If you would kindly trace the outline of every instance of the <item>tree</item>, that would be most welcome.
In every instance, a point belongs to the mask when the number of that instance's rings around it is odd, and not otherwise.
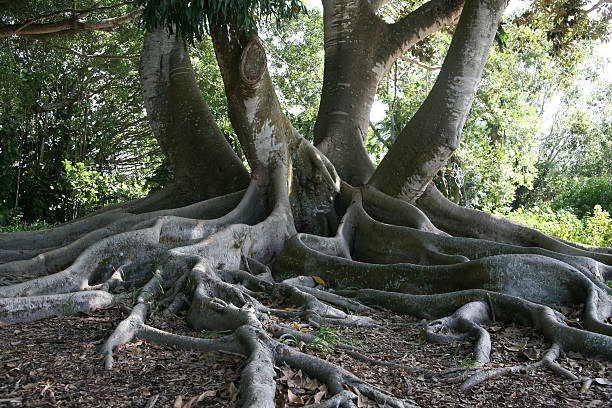
[[[147,117],[174,174],[173,184],[146,198],[109,207],[87,217],[47,231],[1,235],[0,312],[3,320],[24,321],[62,314],[68,302],[72,311],[85,311],[117,303],[127,304],[134,297],[127,316],[102,346],[106,368],[112,368],[114,348],[136,337],[157,343],[201,350],[223,350],[247,357],[240,384],[242,406],[274,407],[274,365],[285,363],[325,382],[331,394],[325,406],[354,406],[355,392],[344,389],[344,383],[387,406],[403,407],[412,405],[368,384],[340,367],[284,344],[278,337],[286,333],[306,342],[310,335],[273,322],[272,316],[305,320],[314,326],[329,324],[375,325],[368,304],[429,319],[424,331],[432,342],[474,337],[474,360],[484,365],[489,359],[491,336],[479,325],[491,319],[517,321],[542,331],[552,345],[540,364],[566,374],[554,361],[562,349],[612,358],[611,300],[604,282],[612,277],[612,249],[591,247],[560,240],[499,217],[460,207],[445,199],[430,182],[459,145],[462,130],[507,1],[503,0],[429,1],[390,24],[375,14],[385,1],[324,1],[325,79],[311,145],[284,114],[268,70],[266,53],[253,24],[255,18],[277,15],[287,19],[300,11],[300,3],[240,2],[148,2],[143,14],[147,30],[140,62],[140,77]],[[430,34],[456,24],[453,39],[439,75],[428,96],[401,132],[377,168],[372,164],[364,147],[370,111],[378,84],[398,57]],[[209,30],[225,87],[230,120],[251,169],[249,174],[217,126],[199,90],[184,43]],[[147,325],[148,314],[161,304],[168,314],[187,307],[187,321],[197,329],[232,330],[231,334],[215,340],[179,336]],[[558,305],[585,304],[581,329],[567,325]],[[517,368],[478,371],[463,383],[463,389]],[[317,285],[337,287],[339,282],[363,289],[327,291]],[[265,301],[271,297],[299,310],[283,310]],[[344,313],[347,307],[359,315]]]
[[[138,77],[138,60],[142,45],[141,33],[135,25],[125,24],[109,32],[91,31],[33,39],[29,35],[0,38],[1,59],[0,108],[0,153],[2,186],[0,190],[0,224],[5,225],[7,220],[21,215],[24,221],[44,220],[51,223],[64,222],[80,209],[73,198],[75,189],[70,184],[63,160],[73,163],[88,163],[87,167],[111,177],[121,173],[121,182],[134,180],[133,173],[139,173],[138,182],[143,182],[150,168],[160,161],[159,145],[152,136],[143,109]],[[43,12],[38,1],[33,7],[14,2],[9,9],[25,21],[30,21]],[[99,199],[101,203],[113,201],[118,195],[114,192]],[[3,13],[2,20],[9,20]],[[115,12],[114,8],[104,13]]]

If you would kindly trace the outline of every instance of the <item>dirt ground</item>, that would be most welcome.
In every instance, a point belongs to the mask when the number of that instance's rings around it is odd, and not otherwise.
[[[241,357],[222,353],[187,352],[153,345],[138,340],[123,346],[116,352],[114,370],[105,371],[98,349],[124,316],[119,309],[114,307],[87,315],[83,314],[56,318],[30,323],[0,323],[0,407],[233,407],[239,399],[239,377],[244,361]],[[612,406],[612,386],[604,383],[612,378],[612,363],[584,357],[574,353],[562,355],[558,362],[577,376],[594,380],[587,390],[583,381],[574,382],[559,377],[546,369],[512,375],[488,381],[465,393],[459,391],[457,382],[408,371],[402,368],[375,365],[356,360],[337,346],[327,350],[317,345],[296,344],[305,352],[316,353],[397,396],[410,399],[422,407],[608,407]],[[355,346],[363,354],[374,359],[438,371],[453,369],[473,372],[469,343],[440,344],[422,343],[422,323],[416,319],[379,310],[374,317],[382,323],[376,329],[350,328],[332,328],[325,333],[329,339]],[[485,368],[524,364],[537,360],[547,348],[541,336],[529,329],[510,325],[494,324],[488,327],[493,343],[490,362]],[[277,407],[295,407],[318,402],[327,398],[326,386],[288,367],[277,367]],[[196,332],[189,328],[180,316],[169,321],[154,317],[152,325],[178,333],[204,337],[222,335],[214,332]],[[358,407],[378,406],[372,401],[360,396]],[[303,331],[313,330],[304,324],[284,321],[278,323],[295,324]]]

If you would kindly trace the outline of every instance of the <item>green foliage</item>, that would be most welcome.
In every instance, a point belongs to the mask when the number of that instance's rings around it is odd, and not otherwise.
[[[595,205],[592,215],[588,215],[582,219],[578,218],[575,214],[567,210],[554,210],[550,206],[538,207],[537,206],[527,209],[521,207],[513,211],[499,211],[497,213],[510,219],[521,223],[553,236],[590,245],[601,246],[612,246],[612,219],[609,212],[603,210],[601,206]]]
[[[223,28],[236,30],[240,33],[246,33],[257,28],[257,24],[263,20],[268,20],[274,18],[277,24],[296,17],[306,11],[304,4],[299,0],[160,0],[140,0],[136,3],[144,4],[142,19],[146,28],[151,30],[160,25],[166,28],[168,32],[173,33],[176,29],[188,43],[194,44],[196,40],[200,42],[211,29]]]
[[[288,117],[296,128],[307,138],[311,139],[318,110],[323,84],[323,63],[324,59],[323,44],[323,17],[321,11],[315,8],[299,19],[293,20],[279,27],[271,24],[265,25],[261,30],[260,35],[264,40],[269,59],[269,65],[271,76],[277,90],[280,101]]]
[[[28,231],[46,229],[51,228],[57,224],[48,223],[44,221],[39,221],[27,222],[23,220],[23,214],[20,209],[15,210],[8,210],[4,212],[0,212],[0,232]]]
[[[63,163],[65,167],[65,176],[71,188],[71,193],[69,201],[73,204],[75,218],[79,215],[83,215],[88,213],[108,204],[125,200],[143,197],[146,193],[144,186],[145,181],[132,178],[123,178],[123,181],[115,176],[108,175],[94,169],[91,163],[85,164],[80,162],[74,163],[64,159]]]
[[[595,12],[585,12],[596,3],[582,0],[535,0],[525,12],[515,18],[515,24],[537,26],[546,32],[546,36],[552,45],[552,53],[562,57],[566,57],[571,54],[576,43],[581,41],[605,38],[610,35],[609,21],[612,16],[612,8],[604,2],[597,4],[600,8]]]
[[[26,227],[33,222],[57,223],[72,219],[75,214],[75,203],[85,197],[72,197],[73,189],[66,175],[64,160],[84,163],[104,175],[113,175],[119,184],[126,183],[130,191],[130,178],[146,179],[161,161],[159,148],[153,138],[143,111],[138,73],[138,61],[134,59],[115,59],[83,58],[65,50],[56,48],[75,49],[85,54],[111,54],[116,55],[139,54],[142,46],[142,35],[132,23],[108,32],[88,32],[50,38],[44,42],[18,37],[0,38],[0,164],[0,224]],[[49,2],[42,1],[33,3],[13,2],[2,18],[23,21],[59,8],[72,8],[71,1]],[[106,192],[97,192],[98,204],[103,205]],[[86,8],[95,2],[85,0],[77,5]],[[117,192],[114,197],[125,197],[123,193]],[[82,214],[87,210],[79,205]],[[77,194],[85,193],[84,187]],[[104,17],[104,12],[96,17]]]
[[[593,207],[598,207],[608,212],[612,212],[612,177],[593,177],[589,178],[584,178],[573,180],[565,186],[564,190],[552,201],[552,208],[570,208],[579,217],[583,217],[593,212]]]
[[[339,340],[336,330],[331,328],[329,324],[325,322],[325,319],[323,319],[322,323],[314,334],[317,338],[329,344],[338,344]]]

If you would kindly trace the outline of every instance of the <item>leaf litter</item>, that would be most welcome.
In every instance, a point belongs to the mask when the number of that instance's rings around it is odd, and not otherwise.
[[[123,317],[117,308],[109,308],[87,315],[68,316],[27,323],[0,325],[0,407],[26,406],[89,407],[179,407],[235,407],[239,400],[239,379],[244,360],[239,357],[222,353],[185,352],[136,340],[119,348],[116,355],[116,369],[109,371],[103,369],[98,349]],[[584,383],[562,379],[544,369],[494,379],[479,385],[467,394],[458,391],[458,384],[395,367],[381,366],[357,360],[338,347],[330,344],[329,352],[322,353],[315,348],[302,347],[303,351],[340,365],[358,376],[399,397],[411,399],[422,407],[519,407],[542,406],[607,407],[612,399],[612,363],[586,358],[578,353],[565,353],[557,362],[580,378],[592,378],[592,385],[583,388]],[[435,344],[422,341],[422,320],[407,316],[397,316],[385,311],[376,311],[373,317],[382,323],[376,328],[335,327],[338,342],[350,345],[371,359],[437,371],[452,369],[471,369],[463,366],[471,350],[470,342]],[[492,338],[491,362],[484,369],[532,363],[540,358],[549,346],[540,334],[528,328],[496,322],[486,327]],[[277,407],[296,407],[323,402],[329,397],[327,385],[287,366],[275,367],[277,378]],[[152,325],[181,334],[204,337],[211,334],[198,333],[186,325],[183,315],[169,320],[153,317]],[[377,407],[376,402],[347,386],[357,397],[357,407]],[[292,327],[295,322],[302,331],[309,331],[307,323],[278,319],[278,323]],[[568,320],[575,318],[575,310],[565,311]]]

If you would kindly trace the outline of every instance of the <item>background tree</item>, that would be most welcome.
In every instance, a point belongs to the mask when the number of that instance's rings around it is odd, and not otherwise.
[[[326,383],[329,390],[328,406],[353,405],[358,391],[382,405],[404,407],[412,404],[377,388],[340,367],[281,342],[279,336],[287,334],[303,339],[303,334],[273,318],[303,320],[315,326],[326,324],[376,325],[365,304],[383,306],[397,313],[411,313],[431,321],[424,328],[429,340],[438,341],[474,337],[474,361],[488,363],[492,340],[481,324],[491,319],[518,321],[541,330],[552,346],[539,364],[565,374],[554,361],[564,349],[612,359],[611,299],[604,281],[612,276],[612,249],[567,242],[496,216],[457,206],[442,196],[431,181],[458,147],[463,129],[507,1],[501,0],[433,1],[415,4],[391,24],[376,14],[384,1],[324,1],[324,78],[312,145],[285,116],[269,71],[265,49],[256,33],[256,21],[274,16],[286,20],[302,11],[300,3],[149,1],[142,12],[147,31],[140,60],[140,79],[148,120],[175,177],[170,185],[144,199],[113,205],[82,219],[45,231],[2,234],[0,306],[2,320],[25,321],[61,314],[67,301],[75,312],[124,303],[128,315],[102,346],[106,368],[112,368],[114,348],[137,337],[156,343],[201,350],[222,350],[246,356],[240,384],[242,406],[273,407],[275,393],[274,364],[286,364]],[[379,83],[401,55],[430,34],[457,24],[441,70],[426,98],[400,132],[377,168],[370,160],[365,147],[371,109]],[[230,121],[251,171],[249,175],[201,95],[185,45],[209,31],[224,86]],[[231,330],[231,334],[215,340],[181,336],[147,325],[148,312],[162,304],[169,314],[186,307],[188,322],[197,329]],[[567,326],[561,307],[583,302],[582,328]],[[466,390],[492,376],[513,372],[509,370],[479,370],[461,385]],[[325,283],[337,288],[339,282],[364,289],[327,291],[315,285]],[[75,29],[92,26],[84,22],[69,25]],[[362,316],[344,313],[349,306]]]

